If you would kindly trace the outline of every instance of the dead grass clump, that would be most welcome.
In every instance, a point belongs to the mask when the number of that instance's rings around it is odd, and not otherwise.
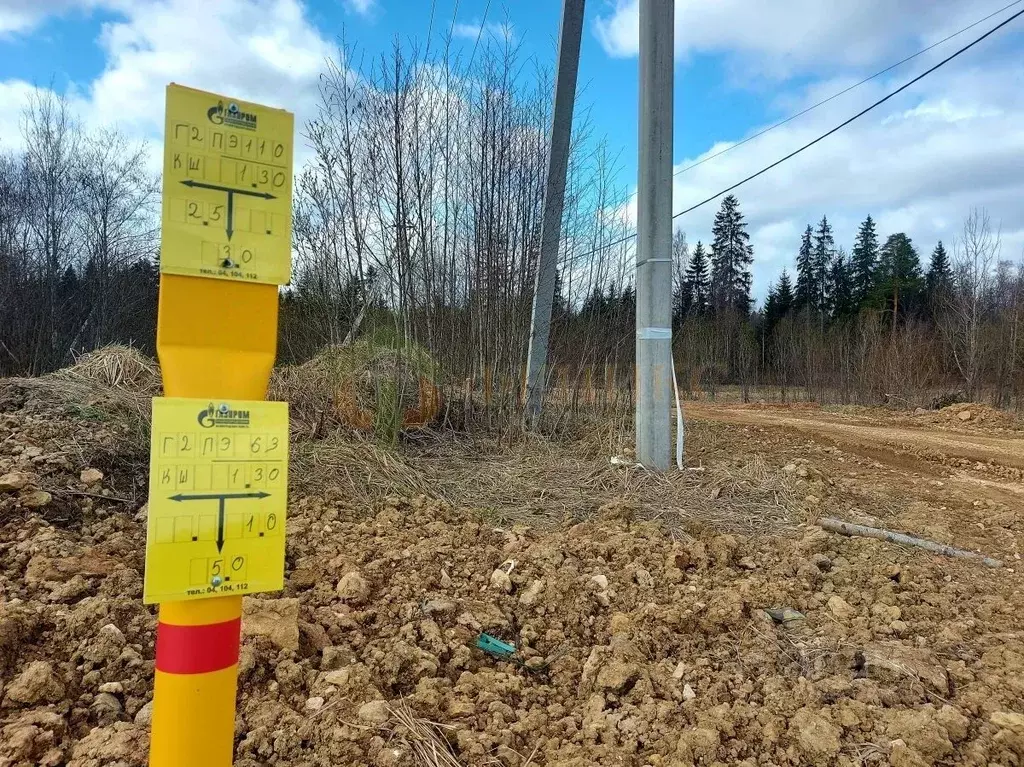
[[[28,394],[28,409],[44,412],[54,407],[83,420],[123,422],[126,427],[127,444],[123,445],[126,453],[148,453],[151,398],[160,394],[161,388],[159,368],[156,362],[125,346],[108,346],[82,356],[72,366],[38,378],[7,379]]]
[[[304,364],[275,369],[271,380],[269,398],[290,401],[293,417],[305,426],[299,433],[309,437],[319,437],[339,427],[372,432],[380,441],[393,444],[402,429],[425,425],[437,417],[440,401],[434,383],[436,379],[435,365],[424,350],[414,345],[396,348],[363,340],[347,346],[328,347]]]
[[[76,359],[73,365],[54,373],[55,377],[93,383],[98,386],[151,396],[158,396],[161,387],[160,370],[156,361],[143,355],[133,348],[120,345],[110,345],[82,355]]]

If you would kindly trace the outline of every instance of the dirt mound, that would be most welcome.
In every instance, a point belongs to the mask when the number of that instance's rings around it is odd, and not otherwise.
[[[982,426],[992,429],[1019,429],[1024,428],[1024,424],[1016,413],[998,409],[982,403],[966,403],[962,402],[949,405],[937,410],[930,410],[918,409],[915,413],[915,421],[939,425],[947,425],[955,427],[973,427]]]

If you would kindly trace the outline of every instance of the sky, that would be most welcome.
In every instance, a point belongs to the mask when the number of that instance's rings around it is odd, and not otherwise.
[[[525,55],[550,64],[555,56],[561,3],[553,0],[0,0],[0,149],[19,146],[19,110],[35,86],[64,93],[87,126],[113,125],[158,149],[161,140],[164,86],[172,81],[292,110],[300,123],[315,113],[318,75],[343,34],[369,56],[389,48],[395,39],[425,41],[451,31],[456,44],[470,51],[481,33],[490,39],[511,35]],[[802,229],[828,215],[839,245],[851,249],[858,223],[870,213],[883,236],[901,230],[912,238],[925,261],[938,239],[950,246],[972,206],[986,209],[1001,229],[1003,259],[1020,260],[1024,251],[1024,23],[1024,16],[850,126],[736,191],[748,223],[755,254],[753,291],[760,299],[783,266],[792,269]],[[718,157],[708,157],[999,10],[1011,0],[862,0],[840,3],[803,0],[675,0],[676,47],[673,157],[676,172],[707,160],[674,176],[674,210],[681,210],[744,178],[835,126],[1024,7],[1024,0],[917,58],[799,118]],[[636,183],[638,0],[588,0],[578,87],[595,129],[621,152],[621,183],[634,192]],[[674,221],[691,242],[708,241],[717,200]]]

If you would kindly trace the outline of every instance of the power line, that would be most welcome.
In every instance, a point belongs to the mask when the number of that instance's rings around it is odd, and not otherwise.
[[[675,172],[672,176],[677,176],[758,138],[824,105],[858,87],[881,76],[952,39],[1020,3],[1024,0],[1014,0],[1014,1],[965,27],[895,63],[824,99],[744,139]]]
[[[869,106],[825,133],[755,173],[698,203],[673,215],[675,219],[700,207],[760,176],[840,130],[908,88],[968,50],[1017,18],[1024,14],[1024,10],[1021,10],[1006,19],[982,35],[906,83]],[[634,233],[600,246],[577,257],[582,258],[626,242],[637,237]]]
[[[673,220],[702,206],[735,189],[774,168],[835,133],[900,93],[979,43],[1020,16],[1024,14],[1024,10],[1020,10],[985,33],[903,85],[815,139],[753,174],[698,203],[680,212],[673,214]]]

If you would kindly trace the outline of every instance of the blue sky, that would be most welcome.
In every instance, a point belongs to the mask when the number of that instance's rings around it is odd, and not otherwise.
[[[40,16],[40,22],[20,33],[0,37],[0,79],[24,81],[61,90],[69,88],[84,90],[103,73],[107,60],[101,43],[105,27],[122,21],[125,15],[111,7],[65,4],[66,12]],[[738,137],[771,116],[772,109],[757,91],[733,86],[727,55],[702,53],[692,56],[680,72],[679,97],[685,108],[685,120],[678,120],[675,146],[679,155],[694,156],[707,146],[709,137]],[[607,16],[608,5],[591,0],[586,17],[587,31],[581,54],[579,86],[584,104],[590,107],[599,129],[614,147],[621,147],[624,178],[636,175],[636,110],[621,106],[636,104],[638,75],[636,57],[609,56],[596,33],[596,21]],[[470,51],[476,45],[476,30],[484,24],[483,43],[501,34],[506,23],[526,56],[549,62],[555,57],[561,6],[556,0],[527,0],[502,4],[494,0],[439,0],[433,4],[433,35],[436,45],[450,28],[457,44]],[[431,1],[393,2],[378,0],[365,6],[333,0],[315,0],[305,5],[306,19],[329,43],[343,31],[370,55],[390,47],[396,34],[403,40],[424,40],[431,25]],[[197,86],[215,90],[215,85]],[[287,107],[287,95],[280,104]]]
[[[164,85],[170,80],[294,109],[300,120],[315,108],[316,77],[342,31],[369,56],[390,47],[393,38],[425,40],[429,27],[436,42],[451,27],[458,45],[471,50],[482,22],[484,38],[510,33],[526,54],[548,62],[554,57],[561,3],[556,0],[458,0],[435,1],[417,0],[0,0],[0,147],[18,144],[17,110],[33,85],[65,92],[88,125],[117,122],[128,134],[159,143]],[[755,248],[755,292],[760,295],[781,267],[791,264],[803,226],[827,213],[837,228],[837,242],[849,248],[858,222],[871,212],[884,232],[907,231],[925,256],[940,237],[950,243],[971,206],[986,207],[1002,228],[1003,258],[1020,259],[1024,241],[1024,47],[1024,18],[860,122],[737,192],[749,222]],[[808,0],[677,0],[676,128],[674,157],[680,169],[1004,6],[1011,0],[872,0],[839,4]],[[633,190],[636,164],[637,0],[588,0],[580,73],[583,104],[589,106],[596,130],[621,150],[622,183]],[[930,53],[780,129],[675,178],[676,210],[703,198],[809,140],[1021,8],[1023,2]],[[708,238],[714,203],[677,222],[692,242]]]

